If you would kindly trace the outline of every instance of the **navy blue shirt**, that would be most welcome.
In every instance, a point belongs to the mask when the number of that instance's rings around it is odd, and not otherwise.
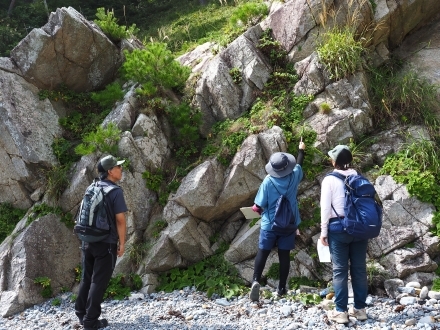
[[[118,235],[116,223],[116,214],[123,213],[128,211],[125,201],[122,188],[109,180],[101,180],[108,184],[117,187],[109,192],[106,196],[107,207],[107,211],[111,222],[110,235],[104,240],[102,242],[110,243],[115,244],[118,242]]]

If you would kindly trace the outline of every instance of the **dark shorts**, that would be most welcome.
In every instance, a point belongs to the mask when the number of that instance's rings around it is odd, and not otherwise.
[[[295,248],[295,243],[296,231],[294,231],[290,234],[285,235],[281,235],[273,232],[260,229],[259,244],[259,248],[265,250],[270,250],[276,246],[280,249],[285,250],[291,250]]]

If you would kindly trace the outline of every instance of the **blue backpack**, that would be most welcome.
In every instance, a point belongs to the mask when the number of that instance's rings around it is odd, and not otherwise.
[[[333,210],[341,220],[333,222],[329,226],[329,232],[345,232],[357,238],[368,239],[379,236],[382,224],[382,208],[375,199],[376,192],[374,186],[363,176],[358,174],[345,176],[336,172],[332,172],[326,175],[334,176],[344,181],[345,195],[344,209],[345,217],[340,217],[332,205]]]
[[[269,179],[272,184],[280,195],[278,199],[277,199],[274,216],[272,223],[271,230],[277,233],[282,234],[288,234],[296,230],[298,228],[295,224],[295,216],[291,207],[290,201],[288,199],[285,195],[280,193],[270,178]],[[289,190],[291,177],[290,178],[288,187],[286,193],[286,195],[288,190]]]

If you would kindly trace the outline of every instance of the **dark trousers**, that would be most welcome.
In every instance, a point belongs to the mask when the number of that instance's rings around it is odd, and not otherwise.
[[[117,245],[108,243],[99,242],[95,243],[84,243],[82,257],[82,277],[79,291],[75,306],[75,312],[79,319],[83,321],[85,327],[93,327],[101,315],[101,305],[105,291],[111,278],[115,266]]]
[[[278,249],[278,253],[280,268],[280,276],[278,288],[282,289],[286,288],[287,280],[290,268],[290,250]],[[267,250],[259,249],[257,255],[255,259],[253,281],[260,282],[263,270],[265,266],[266,262],[271,250]]]

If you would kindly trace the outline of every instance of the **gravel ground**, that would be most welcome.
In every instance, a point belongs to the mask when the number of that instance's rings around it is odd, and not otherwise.
[[[305,306],[300,302],[284,298],[262,299],[257,303],[251,302],[248,297],[241,297],[228,300],[221,298],[207,298],[206,294],[187,288],[188,289],[167,293],[155,293],[147,295],[140,293],[132,293],[130,298],[121,301],[109,300],[103,302],[102,317],[109,321],[109,325],[106,329],[201,329],[205,330],[248,329],[345,329],[343,328],[388,330],[395,329],[440,329],[440,301],[431,299],[404,306],[399,304],[393,299],[373,296],[369,296],[367,300],[368,305],[367,310],[368,320],[361,322],[352,317],[348,325],[340,325],[328,320],[324,305],[312,306]],[[52,299],[8,318],[0,319],[0,330],[44,329],[48,330],[57,329],[82,329],[74,312],[74,303],[70,302],[72,293],[65,293],[57,297],[62,303],[58,306],[52,306]]]

